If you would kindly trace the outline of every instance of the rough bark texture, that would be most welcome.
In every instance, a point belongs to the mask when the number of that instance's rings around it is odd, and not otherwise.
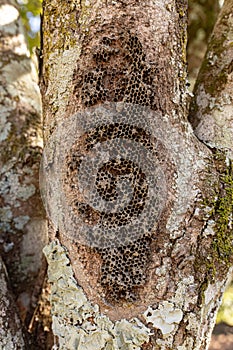
[[[198,73],[204,58],[207,47],[208,40],[212,32],[215,23],[217,19],[218,15],[220,9],[218,0],[189,0],[188,19],[188,40],[187,51],[188,73],[188,78],[191,85],[191,90],[193,89]]]
[[[42,265],[42,249],[47,240],[45,215],[39,192],[39,167],[42,149],[41,103],[38,85],[36,68],[30,57],[25,41],[23,29],[20,22],[19,13],[14,1],[7,1],[1,0],[0,5],[1,24],[0,29],[0,89],[1,93],[0,102],[1,108],[0,131],[0,214],[1,218],[0,229],[0,251],[8,271],[13,289],[17,297],[22,319],[26,318],[28,310],[32,307],[31,297],[39,271]]]
[[[18,350],[26,348],[25,342],[22,330],[22,325],[20,321],[14,301],[13,297],[9,291],[8,286],[8,280],[5,266],[3,262],[0,257],[0,349],[9,350]]]
[[[49,183],[50,189],[57,183],[50,178],[62,169],[61,187],[56,190],[65,204],[64,197],[76,216],[81,214],[75,207],[74,199],[79,200],[81,196],[77,189],[75,170],[88,149],[88,139],[97,137],[99,143],[108,139],[102,134],[89,134],[77,129],[73,130],[68,121],[80,120],[80,114],[92,118],[85,111],[97,108],[106,123],[108,117],[105,113],[107,109],[119,111],[119,103],[142,106],[142,117],[152,114],[152,134],[156,140],[158,163],[167,185],[162,211],[149,235],[144,235],[137,240],[120,247],[110,245],[107,249],[82,245],[78,239],[79,227],[67,231],[55,223],[50,237],[53,242],[44,249],[49,265],[49,278],[52,285],[51,297],[54,333],[57,337],[61,349],[153,349],[202,350],[207,349],[216,314],[227,278],[232,255],[232,170],[223,153],[213,153],[195,137],[187,120],[186,61],[186,43],[187,3],[182,1],[150,1],[142,3],[138,1],[92,1],[75,2],[44,1],[43,30],[43,65],[41,87],[44,102],[45,134],[47,140],[52,133],[45,161],[45,167],[50,175]],[[99,218],[98,213],[84,203],[83,211],[85,219],[91,227]],[[59,139],[53,139],[53,130],[61,124]],[[53,211],[55,201],[47,206]],[[69,218],[65,215],[63,224]],[[60,155],[60,163],[56,162]]]
[[[210,39],[206,56],[204,60],[195,86],[194,93],[195,97],[191,103],[190,116],[190,120],[199,139],[212,148],[227,150],[229,158],[233,159],[233,111],[232,104],[233,98],[232,94],[233,88],[233,48],[232,44],[233,32],[233,22],[232,15],[233,1],[227,0],[224,4]]]

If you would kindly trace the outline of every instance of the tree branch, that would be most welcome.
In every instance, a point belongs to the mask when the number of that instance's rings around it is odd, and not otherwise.
[[[232,44],[233,30],[233,21],[232,16],[233,0],[226,0],[221,11],[215,26],[210,40],[205,58],[201,68],[199,74],[194,90],[194,98],[191,104],[189,120],[192,124],[196,134],[199,139],[211,147],[223,150],[227,150],[229,156],[233,159],[233,107],[232,109],[233,98],[232,94],[233,88],[233,48]]]
[[[22,327],[16,309],[13,298],[8,288],[7,283],[7,278],[6,269],[3,262],[0,256],[0,348],[2,349],[9,350],[18,349],[16,350],[25,349],[25,341],[23,336]]]

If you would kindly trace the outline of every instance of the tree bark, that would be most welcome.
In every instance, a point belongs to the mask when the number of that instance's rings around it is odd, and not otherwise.
[[[212,151],[196,138],[187,120],[186,53],[187,3],[183,1],[152,1],[143,3],[136,1],[94,1],[67,2],[59,1],[44,1],[43,28],[43,64],[41,86],[43,100],[46,147],[44,154],[44,198],[53,227],[50,234],[51,243],[44,249],[48,262],[48,276],[52,286],[51,298],[54,333],[61,349],[154,349],[207,350],[216,314],[227,279],[232,261],[232,173],[231,162],[221,150]],[[108,219],[107,227],[121,227],[124,215],[114,222],[118,214],[110,215],[96,209],[99,203],[88,202],[84,192],[80,191],[79,175],[83,159],[94,159],[96,153],[102,156],[101,170],[109,173],[100,182],[125,174],[122,161],[108,158],[109,149],[98,150],[105,142],[110,146],[117,137],[122,142],[129,175],[135,174],[135,156],[142,148],[134,148],[136,144],[143,144],[152,154],[157,170],[149,174],[157,179],[150,193],[156,192],[156,202],[150,202],[150,196],[140,195],[146,208],[146,202],[150,203],[146,217],[152,217],[153,226],[147,233],[142,222],[140,227],[142,232],[124,237],[119,236],[109,239],[104,220]],[[96,187],[106,197],[106,187],[101,183],[88,182],[96,170],[84,169],[88,173],[84,177],[91,188]],[[99,237],[95,228],[99,225],[107,237]],[[107,195],[111,197],[115,190],[115,182]],[[139,188],[148,186],[142,181]],[[160,207],[155,215],[153,207]],[[93,232],[92,239],[85,232]],[[142,169],[146,162],[141,159]],[[127,150],[135,141],[133,149]]]
[[[22,325],[19,318],[13,296],[9,291],[7,278],[6,269],[2,260],[0,258],[0,348],[5,350],[24,349],[26,348],[25,340],[22,329]]]
[[[21,311],[20,314],[23,321],[34,306],[32,296],[38,277],[38,273],[42,266],[43,257],[42,250],[47,241],[47,232],[45,214],[39,192],[39,167],[42,150],[42,138],[41,103],[36,68],[30,57],[25,40],[18,10],[14,1],[5,1],[1,0],[0,5],[1,24],[0,29],[0,48],[1,54],[0,83],[1,95],[0,99],[1,109],[0,132],[0,200],[1,205],[0,212],[1,217],[0,230],[0,251],[7,268],[10,280]]]
[[[208,49],[196,82],[194,93],[195,96],[191,104],[189,120],[192,124],[198,138],[210,147],[227,151],[228,156],[233,159],[233,121],[232,100],[233,80],[232,76],[233,66],[232,58],[233,54],[232,42],[233,28],[231,13],[232,13],[233,1],[227,0],[225,2],[215,26],[209,42]]]
[[[188,40],[187,51],[188,73],[188,78],[191,85],[191,90],[193,90],[194,85],[201,65],[206,52],[207,46],[208,41],[211,34],[219,13],[220,8],[218,0],[195,1],[191,0],[189,1],[188,18]]]

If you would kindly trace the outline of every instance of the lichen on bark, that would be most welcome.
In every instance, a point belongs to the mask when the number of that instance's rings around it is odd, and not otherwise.
[[[208,0],[204,1],[200,0],[189,0],[188,13],[188,36],[187,57],[189,81],[191,85],[191,91],[194,85],[201,65],[206,51],[208,40],[212,32],[213,28],[218,16],[220,8],[218,0]]]
[[[0,348],[6,350],[25,350],[26,346],[24,335],[22,329],[22,325],[19,318],[13,296],[10,292],[8,284],[8,279],[5,266],[1,258],[0,259]]]
[[[51,285],[51,294],[52,316],[53,323],[52,325],[53,333],[59,338],[59,348],[70,350],[99,350],[103,349],[114,350],[139,350],[143,344],[149,342],[150,329],[145,327],[143,323],[138,319],[134,319],[130,322],[126,320],[117,321],[115,324],[106,316],[100,314],[98,305],[92,305],[88,300],[82,288],[78,286],[73,273],[71,263],[67,256],[67,250],[57,241],[52,242],[43,249],[48,262],[48,278]]]
[[[232,41],[233,35],[232,7],[233,5],[232,0],[225,1],[220,13],[212,34],[210,38],[206,54],[197,79],[194,89],[194,98],[191,103],[189,119],[194,128],[196,134],[198,138],[212,148],[216,148],[223,151],[227,151],[228,157],[232,158],[233,141],[233,115],[232,111],[233,69],[232,59],[233,53]]]
[[[145,270],[145,278],[141,284],[135,299],[130,301],[123,297],[113,300],[108,299],[109,283],[101,283],[102,269],[110,260],[106,260],[107,253],[81,245],[75,239],[75,231],[70,236],[61,230],[51,233],[51,239],[59,238],[59,243],[67,248],[67,258],[63,261],[72,266],[75,278],[82,289],[76,286],[77,296],[81,289],[86,303],[98,304],[101,315],[112,325],[126,319],[130,324],[132,316],[139,318],[146,328],[151,330],[148,342],[140,344],[142,349],[163,349],[196,350],[207,348],[221,296],[229,272],[230,252],[226,259],[217,259],[215,263],[213,256],[217,253],[214,240],[221,241],[216,228],[222,214],[216,208],[229,205],[224,200],[221,202],[223,180],[212,151],[196,139],[187,120],[187,100],[185,58],[186,30],[186,2],[182,1],[156,1],[145,4],[133,1],[87,1],[65,8],[61,1],[52,2],[44,1],[44,27],[45,31],[44,40],[43,71],[44,79],[41,83],[45,116],[46,139],[60,123],[65,127],[73,117],[78,119],[78,113],[110,104],[114,102],[140,104],[149,108],[155,113],[157,130],[160,134],[162,147],[157,143],[168,185],[168,199],[165,208],[158,223],[154,228],[154,234],[148,249],[148,264]],[[68,26],[60,20],[56,21],[60,9],[65,12],[64,17],[72,21],[72,41],[67,35],[66,50],[57,34]],[[54,329],[63,345],[64,328],[70,327],[70,318],[67,323],[59,311],[54,318]],[[53,304],[55,313],[56,303],[62,308],[68,308],[61,299],[66,299],[65,287],[57,299],[56,290],[63,281],[52,280],[54,288]],[[109,252],[115,259],[111,267],[123,261],[124,267],[128,267],[123,253],[118,248]],[[50,265],[54,267],[53,276],[60,275],[58,264],[53,266],[52,246],[44,249]],[[174,323],[167,327],[170,332],[161,332],[161,323],[166,320],[173,321],[168,316],[171,309],[175,312]],[[72,338],[81,349],[81,337],[85,338],[82,325],[78,325],[79,334]],[[85,138],[78,129],[77,137],[81,136],[71,150],[76,151],[79,147],[83,147]],[[109,334],[103,332],[99,342],[100,347],[108,342]],[[148,312],[148,323],[143,316],[148,308],[158,319],[151,323],[151,316]],[[216,263],[222,274],[214,277],[211,270]],[[112,280],[120,280],[122,270],[118,269]],[[89,330],[91,320],[96,328],[96,320],[93,313],[87,324]],[[70,153],[70,173],[76,157]],[[59,72],[65,56],[65,74]],[[221,225],[226,229],[228,212]],[[50,152],[50,161],[55,163],[54,152]],[[72,184],[67,175],[67,182],[71,190]],[[122,331],[122,338],[126,339],[128,335]],[[61,139],[66,136],[65,128],[61,135]],[[69,136],[73,135],[73,131],[67,128]],[[70,67],[66,66],[70,57]],[[222,243],[227,246],[230,241]],[[73,343],[66,346],[77,346]],[[75,11],[77,15],[75,24]],[[70,195],[75,197],[75,192]]]
[[[0,199],[1,207],[0,212],[1,216],[0,233],[0,250],[10,276],[11,282],[19,302],[23,308],[29,306],[24,304],[23,292],[28,293],[29,300],[43,259],[42,248],[47,240],[45,215],[39,193],[39,166],[43,143],[42,138],[41,103],[36,67],[31,59],[26,43],[17,5],[13,0],[6,1],[0,1],[1,24],[0,29],[1,34],[0,47],[1,54],[0,65],[1,114],[0,131]]]

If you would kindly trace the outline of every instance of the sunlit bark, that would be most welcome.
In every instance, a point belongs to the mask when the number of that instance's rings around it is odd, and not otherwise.
[[[186,60],[186,2],[172,1],[166,4],[156,1],[141,4],[137,1],[93,1],[65,4],[61,1],[44,1],[43,32],[43,66],[41,86],[44,107],[46,138],[57,127],[60,133],[56,131],[48,147],[49,164],[56,164],[59,144],[66,150],[67,144],[65,140],[74,137],[69,121],[81,118],[72,119],[75,113],[84,113],[89,108],[96,108],[110,101],[146,105],[155,115],[156,134],[163,145],[158,142],[158,153],[166,159],[163,169],[167,182],[168,191],[165,205],[148,247],[146,264],[143,268],[145,278],[136,292],[135,301],[126,298],[134,289],[123,285],[122,276],[127,269],[121,261],[128,261],[124,254],[124,248],[112,248],[105,254],[100,246],[94,250],[81,245],[75,238],[75,231],[62,229],[55,222],[56,232],[51,233],[52,244],[46,247],[45,252],[49,265],[49,278],[52,285],[52,299],[53,329],[62,349],[74,349],[77,342],[80,349],[127,349],[157,349],[202,350],[207,349],[216,314],[228,276],[232,257],[232,235],[231,228],[232,206],[232,171],[223,153],[211,151],[195,137],[187,121]],[[65,196],[78,199],[74,185],[69,187],[69,171],[67,179],[60,189],[63,201]],[[107,264],[122,265],[113,276]],[[63,303],[66,294],[72,296],[69,302]],[[64,163],[59,166],[66,172],[65,157]],[[137,255],[137,245],[131,253]],[[72,274],[82,288],[77,287]],[[83,313],[84,308],[89,316],[88,320]],[[138,324],[130,319],[136,316]],[[57,182],[49,178],[50,185]],[[111,262],[111,249],[115,264]],[[53,200],[47,207],[55,206]],[[118,299],[116,290],[121,290]],[[146,79],[144,74],[145,66],[147,70]],[[77,143],[80,136],[77,129]],[[94,307],[97,302],[100,310]],[[103,278],[104,271],[109,271]],[[68,286],[65,291],[62,285]],[[73,160],[77,157],[72,153]],[[129,272],[129,282],[132,277]],[[63,217],[64,222],[69,218]]]
[[[14,1],[2,1],[0,3],[0,88],[1,92],[0,99],[0,202],[0,222],[0,251],[9,274],[9,278],[19,305],[22,320],[26,320],[33,307],[32,297],[33,291],[38,290],[40,283],[36,286],[39,272],[43,262],[42,249],[47,241],[45,214],[40,197],[39,186],[39,168],[42,146],[41,102],[36,68],[30,57],[24,37],[24,32],[21,24],[18,10]]]

